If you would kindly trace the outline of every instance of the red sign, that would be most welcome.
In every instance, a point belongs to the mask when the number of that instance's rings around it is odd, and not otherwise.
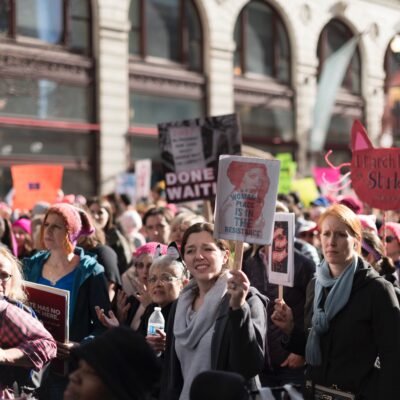
[[[69,291],[56,288],[31,282],[25,281],[24,286],[28,296],[29,305],[33,308],[39,318],[45,327],[52,335],[56,341],[65,343],[69,341]],[[67,372],[67,362],[57,358],[51,362],[51,368],[56,373],[65,376]]]
[[[374,148],[369,139],[365,129],[359,121],[355,121],[352,128],[352,152],[351,173],[352,185],[359,198],[364,202],[375,208],[383,210],[396,210],[400,209],[400,148]]]
[[[56,201],[58,192],[61,187],[63,172],[63,167],[59,165],[19,165],[17,166],[12,166],[11,169],[14,191],[13,208],[25,209],[28,210],[32,209],[35,204],[40,201],[46,201],[53,204]]]

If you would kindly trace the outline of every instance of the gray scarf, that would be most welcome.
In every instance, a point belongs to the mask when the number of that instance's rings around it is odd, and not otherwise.
[[[354,257],[352,262],[339,277],[333,278],[330,273],[328,265],[325,260],[317,267],[316,274],[314,301],[313,308],[312,327],[309,334],[306,346],[306,359],[309,364],[315,366],[320,365],[322,361],[320,343],[320,336],[329,330],[329,323],[334,317],[347,303],[351,293],[355,271],[357,266],[357,257]],[[321,305],[323,296],[323,288],[331,288],[323,306]]]

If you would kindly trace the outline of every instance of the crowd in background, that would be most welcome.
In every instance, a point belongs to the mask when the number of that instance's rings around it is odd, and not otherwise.
[[[354,196],[321,196],[305,208],[296,193],[278,196],[276,211],[295,213],[294,264],[294,286],[283,288],[283,301],[278,299],[278,286],[269,282],[267,268],[270,247],[246,244],[241,272],[229,270],[233,252],[232,243],[214,238],[213,226],[203,215],[202,203],[167,204],[160,190],[151,203],[131,204],[127,196],[114,194],[101,197],[61,196],[55,205],[40,201],[30,210],[13,210],[4,202],[0,206],[0,398],[81,399],[194,399],[198,398],[245,399],[259,392],[261,387],[270,387],[277,397],[285,384],[293,384],[309,399],[316,398],[320,386],[354,393],[357,399],[394,399],[400,392],[396,371],[400,357],[400,313],[399,309],[400,253],[400,212],[391,212],[386,215],[363,204]],[[70,291],[69,343],[57,343],[41,324],[28,303],[22,279]],[[147,325],[155,307],[161,307],[166,328],[148,336]],[[220,371],[219,381],[228,384],[219,386],[196,383],[203,372]],[[69,363],[69,376],[56,374],[48,364],[56,357]],[[14,332],[21,332],[14,341]],[[216,378],[211,373],[209,382]]]

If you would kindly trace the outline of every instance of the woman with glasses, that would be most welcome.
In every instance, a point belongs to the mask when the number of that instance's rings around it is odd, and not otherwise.
[[[386,244],[386,255],[391,258],[395,265],[396,269],[397,280],[400,281],[400,223],[388,222],[380,229],[379,234],[382,240],[385,240]]]
[[[24,391],[27,396],[29,391],[32,395],[40,381],[33,381],[35,372],[41,370],[50,360],[56,356],[56,342],[35,316],[31,309],[25,306],[26,296],[24,291],[20,264],[5,246],[0,245],[0,398],[9,399],[14,398],[15,390]]]
[[[266,330],[266,299],[255,289],[250,287],[249,280],[242,271],[229,271],[229,247],[227,242],[214,238],[213,224],[205,223],[196,223],[187,229],[183,237],[181,249],[184,261],[192,277],[190,283],[184,288],[171,309],[167,331],[167,341],[161,390],[161,399],[189,399],[189,392],[193,379],[200,373],[207,370],[224,370],[238,373],[244,376],[250,389],[256,389],[256,377],[263,367]]]
[[[360,255],[362,243],[361,223],[356,214],[344,205],[336,204],[327,209],[318,221],[324,260],[317,268],[316,279],[311,282],[308,288],[305,310],[305,332],[294,326],[290,308],[280,300],[276,300],[275,310],[271,320],[289,336],[288,349],[300,351],[306,340],[305,351],[307,366],[305,399],[330,398],[353,398],[367,400],[399,398],[400,386],[397,370],[400,357],[400,309],[393,285],[380,276]]]

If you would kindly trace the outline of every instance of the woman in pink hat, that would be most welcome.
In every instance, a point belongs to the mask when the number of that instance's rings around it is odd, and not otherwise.
[[[17,255],[19,259],[23,259],[24,257],[28,257],[32,256],[34,252],[33,241],[31,235],[31,223],[30,219],[26,218],[20,218],[12,224],[12,228],[17,244]]]
[[[95,258],[84,253],[83,249],[76,246],[77,238],[92,233],[93,229],[87,215],[84,211],[66,203],[58,203],[49,208],[45,216],[41,231],[41,237],[43,245],[46,250],[41,251],[30,258],[24,258],[24,273],[27,280],[33,282],[70,291],[69,306],[69,336],[71,343],[58,343],[58,357],[65,360],[69,358],[70,348],[104,331],[103,327],[96,315],[95,306],[98,305],[106,310],[110,310],[110,305],[104,272],[104,268],[97,262]],[[68,381],[66,377],[61,377],[50,373],[44,385],[44,391],[39,398],[53,400],[62,399],[62,394]]]

